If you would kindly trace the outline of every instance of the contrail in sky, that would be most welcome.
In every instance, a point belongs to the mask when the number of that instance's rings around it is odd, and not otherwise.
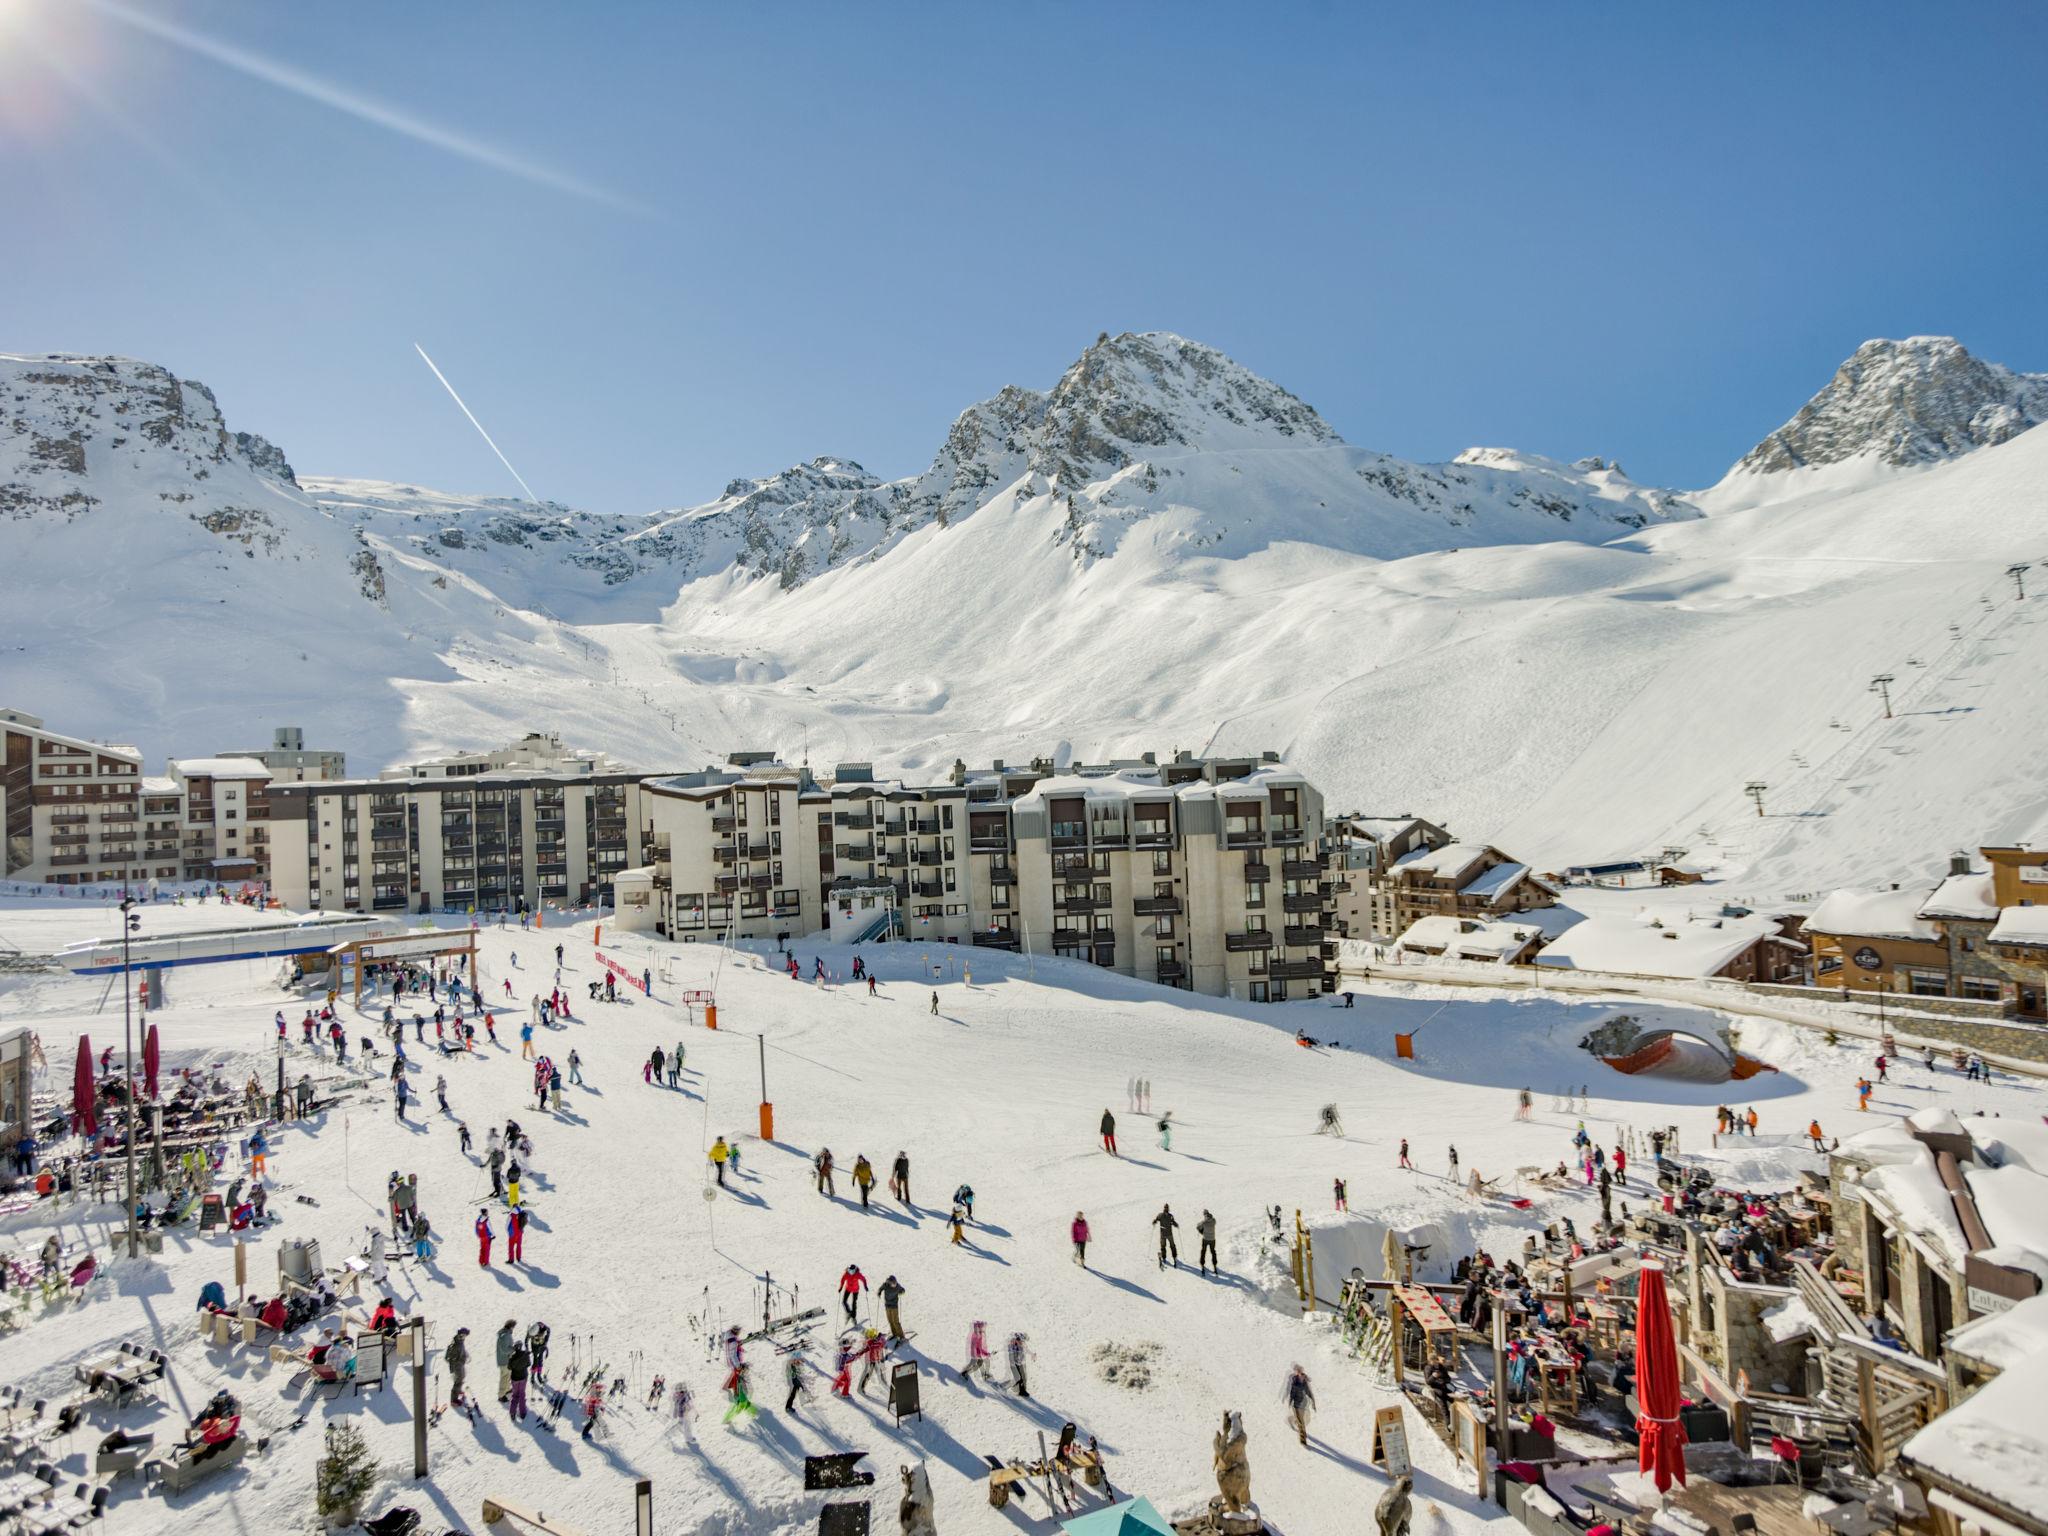
[[[262,82],[415,141],[555,191],[627,212],[648,216],[652,211],[646,205],[546,166],[528,161],[424,118],[287,65],[114,0],[86,0],[95,10],[138,30]]]
[[[435,363],[419,344],[415,343],[416,350],[465,415],[525,492],[528,500],[538,505],[539,499],[511,464]]]

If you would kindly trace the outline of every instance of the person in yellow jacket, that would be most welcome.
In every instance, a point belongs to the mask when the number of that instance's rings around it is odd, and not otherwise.
[[[723,1188],[725,1181],[725,1168],[730,1155],[730,1150],[724,1138],[720,1136],[714,1143],[708,1156],[714,1167],[718,1184]]]
[[[869,1194],[876,1177],[870,1163],[862,1154],[857,1156],[853,1170],[852,1177],[858,1191],[862,1208],[867,1209],[869,1202]]]

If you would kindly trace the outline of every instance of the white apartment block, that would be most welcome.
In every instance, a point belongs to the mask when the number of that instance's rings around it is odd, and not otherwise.
[[[144,849],[155,842],[142,839],[142,753],[135,746],[98,743],[49,731],[39,717],[15,709],[0,709],[0,829],[4,829],[4,857],[0,857],[0,877],[29,883],[84,884],[154,876],[178,879],[181,868],[175,851],[144,858]]]
[[[577,769],[566,773],[487,771],[272,785],[267,795],[272,892],[290,908],[360,911],[526,911],[548,904],[608,903],[618,871],[651,862],[642,775]]]
[[[338,750],[305,748],[303,730],[296,726],[275,727],[271,746],[265,749],[231,750],[217,754],[223,757],[252,758],[270,769],[272,780],[278,783],[339,780],[346,777],[345,753]]]
[[[757,754],[738,754],[729,767],[643,782],[653,856],[647,925],[677,941],[800,938],[820,932],[856,942],[889,930],[914,941],[959,943],[1080,959],[1145,980],[1259,1001],[1313,995],[1334,985],[1336,935],[1322,856],[1322,799],[1304,777],[1269,758],[1140,760],[1055,771],[1043,758],[1024,768],[955,769],[947,783],[919,785],[877,778],[866,764],[840,764],[825,781]]]
[[[454,778],[507,773],[556,778],[586,778],[623,772],[618,765],[600,752],[564,747],[558,734],[534,732],[502,748],[444,756],[385,770],[378,776],[384,780]]]

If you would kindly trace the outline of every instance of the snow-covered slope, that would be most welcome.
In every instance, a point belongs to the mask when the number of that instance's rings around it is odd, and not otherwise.
[[[292,473],[270,445],[227,434],[204,391],[139,363],[80,359],[0,362],[0,554],[29,576],[0,658],[0,697],[75,728],[190,752],[295,718],[369,766],[544,725],[648,767],[696,765],[737,744],[939,772],[957,755],[1016,757],[1064,740],[1085,756],[1160,747],[1282,748],[1321,779],[1334,803],[1425,812],[1545,866],[1678,844],[1778,893],[1936,869],[1951,847],[2048,823],[2035,772],[2043,731],[2029,695],[2048,635],[2014,599],[2008,564],[2048,557],[2048,434],[2025,432],[2040,381],[1977,362],[1951,342],[1870,343],[1810,406],[1700,499],[1634,485],[1615,464],[1474,448],[1447,465],[1414,464],[1345,443],[1309,405],[1206,346],[1154,332],[1099,338],[1048,392],[1011,387],[962,413],[924,473],[887,481],[840,457],[734,482],[710,504],[631,518]],[[76,641],[91,670],[52,668],[44,644]],[[1878,672],[1896,675],[1892,721],[1867,691]],[[1759,777],[1773,786],[1760,821],[1741,788]]]

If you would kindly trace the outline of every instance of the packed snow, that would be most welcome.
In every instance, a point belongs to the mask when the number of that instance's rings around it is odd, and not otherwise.
[[[158,1257],[115,1261],[80,1304],[60,1303],[0,1342],[0,1379],[32,1397],[64,1397],[75,1366],[127,1340],[171,1355],[162,1402],[91,1417],[81,1433],[43,1448],[74,1473],[115,1424],[173,1435],[218,1387],[230,1387],[271,1451],[172,1501],[124,1480],[109,1511],[109,1531],[301,1528],[325,1421],[356,1421],[388,1471],[369,1508],[409,1502],[443,1523],[473,1528],[484,1496],[509,1498],[595,1532],[624,1529],[633,1479],[651,1477],[664,1531],[808,1531],[823,1496],[801,1491],[801,1456],[840,1448],[870,1451],[878,1502],[893,1498],[898,1464],[928,1466],[943,1531],[986,1521],[985,1454],[1027,1455],[1069,1419],[1101,1441],[1114,1487],[1185,1515],[1210,1496],[1209,1435],[1227,1408],[1246,1413],[1256,1497],[1273,1526],[1301,1536],[1350,1531],[1385,1483],[1366,1455],[1373,1411],[1391,1400],[1323,1322],[1302,1319],[1263,1211],[1275,1204],[1314,1223],[1320,1291],[1355,1264],[1374,1274],[1385,1229],[1431,1244],[1430,1275],[1479,1242],[1500,1254],[1559,1213],[1589,1223],[1593,1191],[1528,1189],[1532,1210],[1469,1194],[1448,1176],[1448,1156],[1511,1189],[1521,1168],[1564,1159],[1579,1118],[1601,1139],[1671,1123],[1699,1149],[1732,1086],[1619,1076],[1579,1046],[1615,1004],[1410,984],[1365,985],[1349,1010],[1335,1000],[1267,1007],[1194,997],[1071,963],[905,944],[861,948],[878,986],[851,984],[851,950],[799,944],[800,983],[769,953],[662,944],[551,916],[545,929],[482,928],[482,983],[499,1041],[445,1061],[406,1032],[418,1102],[395,1119],[382,1074],[313,1121],[281,1130],[268,1159],[278,1223],[251,1245],[252,1286],[267,1292],[281,1239],[315,1236],[335,1263],[381,1222],[387,1173],[414,1173],[441,1246],[431,1263],[396,1265],[390,1291],[402,1315],[430,1319],[437,1403],[448,1391],[439,1355],[458,1325],[469,1327],[479,1422],[449,1412],[431,1429],[431,1477],[410,1481],[409,1378],[361,1396],[313,1397],[257,1350],[201,1343],[194,1305],[208,1280],[234,1290],[228,1237],[175,1228]],[[807,1358],[828,1368],[846,1264],[901,1280],[925,1415],[895,1427],[877,1395],[835,1402],[816,1375],[812,1403],[785,1414],[780,1356],[751,1345],[757,1418],[727,1426],[710,1339],[725,1323],[758,1324],[761,1274],[827,1311]],[[217,1068],[231,1084],[276,1073],[274,1010],[296,1022],[309,999],[280,988],[277,962],[237,962],[172,971],[159,1025],[169,1070]],[[1748,1018],[1742,1045],[1781,1069],[1738,1086],[1767,1133],[1846,1127],[1867,1048]],[[598,1361],[631,1383],[590,1443],[574,1407],[550,1435],[492,1402],[491,1337],[504,1319],[551,1324],[550,1380]],[[0,977],[0,1023],[38,1031],[61,1102],[80,1032],[98,1049],[121,1036],[103,979]],[[1878,1122],[1932,1104],[2032,1121],[2043,1101],[2034,1085],[1899,1065],[1868,1119]],[[1499,1517],[1411,1414],[1419,1531],[1470,1531]],[[535,1041],[558,1064],[576,1049],[583,1077],[560,1116],[536,1111],[517,1026],[555,979],[555,944],[575,1017]],[[502,1262],[503,1215],[479,1161],[485,1130],[513,1115],[532,1135],[525,1262]],[[0,937],[33,953],[111,932],[109,909],[78,900],[0,900]],[[75,1203],[0,1216],[0,1245],[31,1257],[51,1229],[110,1258],[113,1207]],[[1775,1188],[1817,1163],[1796,1145],[1705,1152],[1722,1178]],[[1307,1450],[1290,1444],[1277,1394],[1293,1362],[1309,1368],[1320,1404]],[[899,1149],[910,1155],[913,1205],[876,1194],[865,1212],[844,1181],[858,1153],[884,1178]],[[248,922],[246,908],[155,905],[144,913],[149,934]],[[653,981],[652,996],[586,1003],[600,953]],[[1627,1000],[1642,1026],[1713,1031],[1715,1015]],[[995,1381],[963,1381],[970,1325],[983,1319],[997,1348]],[[339,1084],[345,1075],[292,1029],[285,1071]],[[1151,1219],[1167,1201],[1183,1223],[1180,1267],[1158,1266]],[[1030,1398],[1006,1391],[1002,1340],[1028,1335]],[[656,1373],[696,1395],[689,1421],[644,1404]],[[1220,1270],[1196,1271],[1194,1224],[1206,1208],[1219,1220]],[[706,1147],[735,1136],[741,1170],[722,1194],[711,1184]],[[642,1081],[650,1050],[687,1049],[678,1088]],[[975,1192],[963,1245],[948,1242],[946,1207],[963,1182]],[[502,1236],[493,1264],[481,1268],[470,1228],[481,1206]],[[720,1029],[693,1025],[684,994],[715,988]],[[816,1192],[811,1160],[829,1146],[841,1172],[835,1199]],[[1083,1211],[1093,1229],[1086,1270],[1072,1260],[1068,1226]],[[377,1034],[375,1002],[359,1013],[342,999],[350,1039]],[[754,1134],[764,1061],[777,1139]],[[1340,1109],[1342,1137],[1314,1135],[1323,1104]],[[1047,1529],[1042,1501],[1011,1509],[1025,1529]],[[1121,1156],[1102,1150],[1097,1121],[1114,1113]],[[1331,1210],[1335,1177],[1348,1179],[1352,1216]],[[1559,1111],[1560,1094],[1584,1084],[1590,1109]],[[1536,1095],[1532,1121],[1513,1118],[1522,1087]],[[1129,1108],[1136,1081],[1149,1081],[1150,1112]],[[435,1076],[446,1076],[451,1116],[434,1108]],[[457,1150],[456,1117],[476,1136],[474,1155]],[[1417,1167],[1394,1166],[1404,1136]]]

